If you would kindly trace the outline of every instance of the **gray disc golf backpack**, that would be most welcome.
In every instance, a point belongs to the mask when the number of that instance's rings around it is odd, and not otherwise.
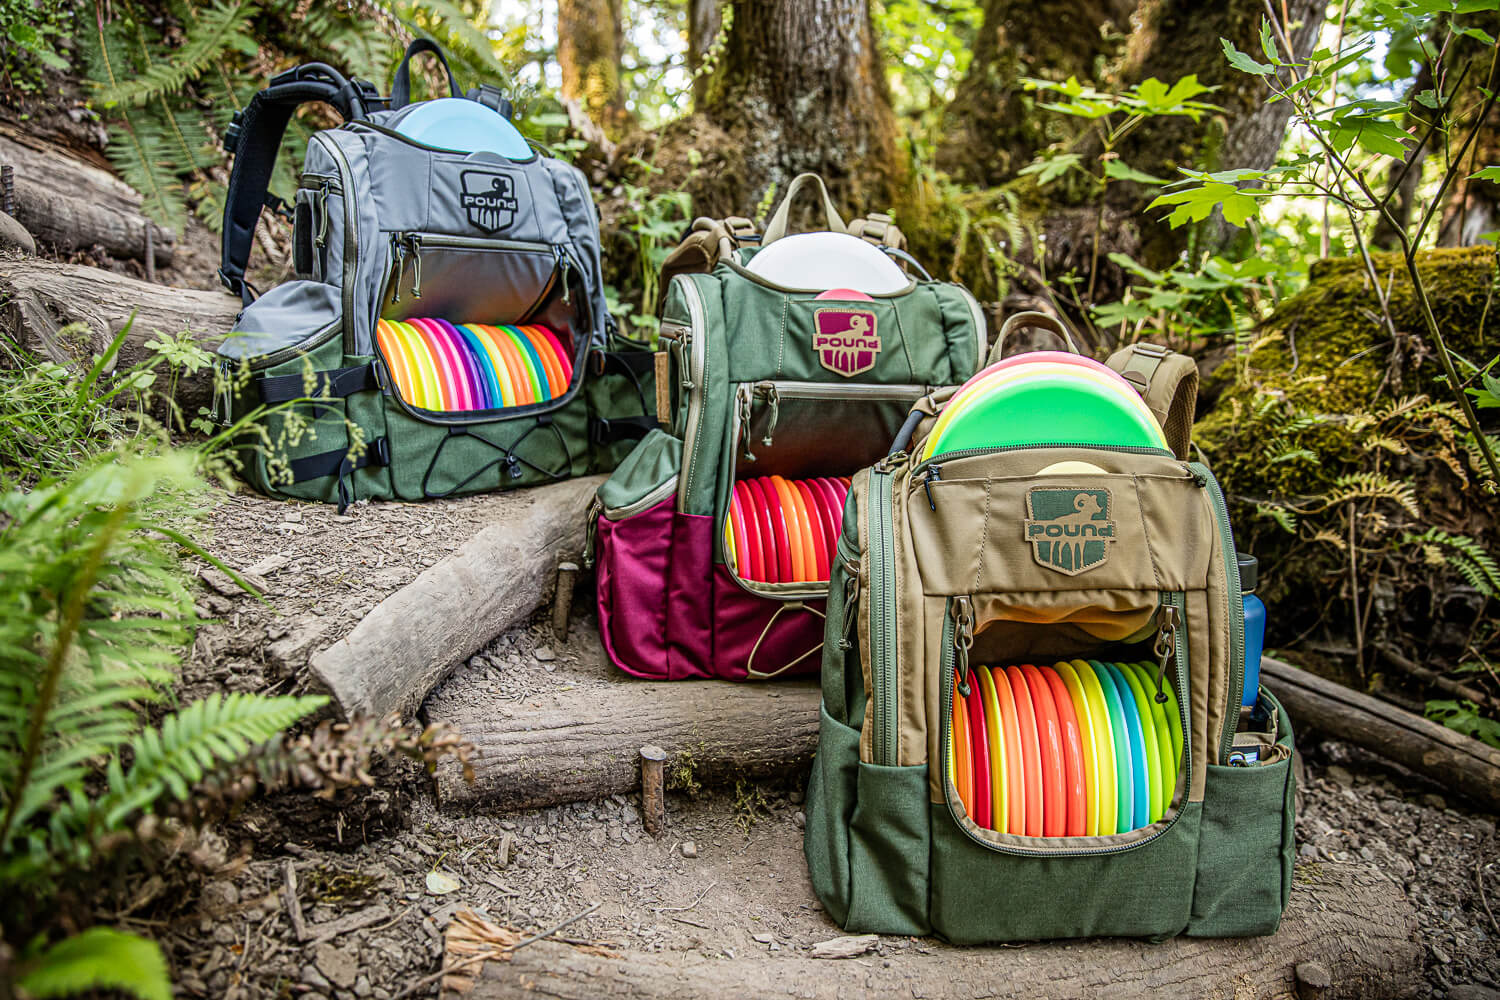
[[[357,499],[419,500],[554,481],[614,466],[651,426],[652,354],[616,335],[604,299],[597,215],[586,180],[575,167],[535,151],[528,160],[434,148],[402,135],[401,122],[427,104],[410,102],[409,60],[429,51],[448,67],[435,43],[419,38],[400,63],[389,98],[321,63],[280,73],[235,119],[225,143],[236,156],[225,205],[220,278],[246,302],[234,329],[219,349],[220,381],[214,414],[225,425],[246,419],[238,450],[244,478],[267,494],[346,504]],[[244,274],[261,208],[289,211],[267,188],[279,143],[294,110],[307,101],[325,101],[343,116],[345,124],[312,135],[293,202],[295,278],[257,296]],[[487,83],[466,95],[509,119],[512,107]],[[449,71],[451,97],[465,97]]]

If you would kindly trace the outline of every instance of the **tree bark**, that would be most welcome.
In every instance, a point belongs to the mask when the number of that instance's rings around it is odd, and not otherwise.
[[[1500,751],[1421,717],[1272,658],[1262,658],[1262,675],[1271,691],[1282,702],[1296,727],[1308,727],[1357,745],[1414,770],[1492,810],[1500,808]]]
[[[561,87],[564,97],[578,101],[590,117],[603,126],[607,134],[616,135],[626,123],[627,115],[620,79],[622,36],[620,0],[558,0],[558,60],[561,71]]]
[[[425,709],[427,720],[452,722],[480,751],[473,763],[475,782],[466,783],[460,769],[441,763],[435,776],[439,799],[446,808],[505,812],[625,794],[640,787],[638,747],[653,744],[669,752],[668,775],[684,767],[695,785],[782,774],[806,766],[817,746],[819,688],[811,680],[766,685],[697,681],[665,683],[634,681],[610,670],[606,690],[589,683],[561,693],[542,707],[482,695],[458,685],[430,699]]]
[[[222,292],[183,289],[144,282],[94,267],[15,258],[0,260],[0,331],[28,350],[57,363],[89,366],[134,316],[127,339],[108,371],[126,370],[153,357],[145,342],[159,333],[174,336],[186,330],[211,350],[229,332],[241,307],[238,298]],[[180,374],[176,384],[176,401],[190,415],[212,400],[213,370],[206,368]],[[64,327],[81,322],[88,330],[81,338],[59,336]]]
[[[1031,0],[988,0],[969,67],[944,115],[943,139],[937,153],[937,166],[960,181],[994,187],[1010,179],[1044,147],[1074,135],[1073,120],[1035,108],[1034,99],[1023,90],[1022,78],[1035,77],[1059,81],[1074,77],[1090,85],[1102,79],[1106,66],[1118,56],[1137,0],[1066,0],[1042,4]]]
[[[348,635],[315,655],[310,664],[313,677],[331,693],[340,716],[399,714],[411,718],[424,698],[448,673],[499,634],[525,620],[551,594],[559,558],[576,558],[583,546],[589,505],[603,478],[596,475],[516,493],[514,502],[458,549],[375,607]]]
[[[886,960],[822,960],[806,956],[753,955],[742,958],[604,952],[544,939],[479,967],[472,990],[461,994],[472,1000],[588,1000],[603,996],[628,1000],[671,996],[677,1000],[804,997],[819,1000],[856,996],[918,996],[935,1000],[1003,995],[1048,1000],[1102,996],[1117,1000],[1153,1000],[1162,996],[1291,998],[1310,995],[1299,987],[1296,967],[1314,962],[1327,968],[1329,985],[1316,994],[1320,1000],[1373,997],[1396,998],[1415,996],[1421,984],[1424,960],[1415,910],[1386,875],[1355,865],[1323,865],[1315,877],[1296,881],[1287,912],[1275,936],[1234,939],[1175,938],[1161,943],[1113,939],[1076,943],[1031,943],[1008,948],[954,948],[936,943],[894,952]],[[446,989],[442,996],[455,1000],[460,993]],[[473,952],[454,948],[449,955]]]
[[[148,244],[153,252],[153,266],[169,266],[173,258],[175,234],[154,224],[142,214],[140,194],[105,170],[18,135],[0,134],[0,164],[14,168],[15,217],[42,246],[65,252],[91,249],[98,246],[115,258],[145,260]]]
[[[1500,185],[1492,181],[1468,178],[1476,170],[1500,162],[1500,102],[1489,108],[1487,116],[1444,207],[1437,233],[1437,246],[1471,246],[1483,242],[1484,235],[1500,229]],[[1468,135],[1485,103],[1482,90],[1494,91],[1500,84],[1500,62],[1495,57],[1495,49],[1467,36],[1460,35],[1453,38],[1445,62],[1450,79],[1468,70],[1455,102],[1459,115],[1452,141],[1456,147]],[[1463,24],[1482,28],[1493,36],[1500,32],[1500,13],[1490,11],[1464,17]]]
[[[811,171],[821,173],[847,202],[864,210],[886,210],[900,199],[908,172],[866,0],[759,0],[734,3],[724,51],[707,82],[701,114],[668,129],[665,137],[710,127],[699,145],[704,164],[685,185],[695,195],[694,212],[715,216],[748,211],[773,184],[781,191],[798,172]]]
[[[688,42],[687,61],[688,67],[693,76],[693,96],[695,109],[700,109],[706,95],[708,79],[705,62],[721,30],[723,18],[722,8],[723,0],[688,0]]]

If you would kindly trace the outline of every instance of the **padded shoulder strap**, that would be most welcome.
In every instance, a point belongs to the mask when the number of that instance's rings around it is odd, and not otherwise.
[[[862,239],[882,249],[887,248],[904,251],[907,247],[906,237],[888,214],[872,212],[863,217],[852,220],[847,227],[848,233]]]
[[[700,217],[694,221],[688,233],[662,264],[659,287],[665,290],[677,274],[710,273],[722,257],[732,253],[741,241],[754,238],[756,232],[754,223],[747,218],[732,216],[721,220]]]
[[[1199,373],[1194,359],[1152,343],[1142,342],[1121,348],[1107,359],[1106,364],[1121,375],[1136,388],[1160,424],[1169,445],[1178,458],[1188,460],[1199,384]]]
[[[220,280],[247,305],[255,296],[244,277],[260,212],[267,203],[268,189],[280,144],[291,116],[303,103],[324,102],[333,107],[346,121],[364,118],[381,100],[371,83],[349,79],[325,64],[312,62],[273,77],[268,87],[255,95],[247,107],[236,113],[224,137],[224,145],[234,158],[226,194],[221,240]]]

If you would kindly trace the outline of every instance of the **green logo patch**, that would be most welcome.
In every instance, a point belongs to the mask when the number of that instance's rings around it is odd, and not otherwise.
[[[1103,565],[1108,560],[1110,544],[1116,540],[1116,524],[1110,517],[1111,501],[1109,489],[1034,487],[1026,495],[1027,518],[1024,524],[1024,537],[1031,545],[1034,558],[1039,565],[1066,575],[1074,576]]]

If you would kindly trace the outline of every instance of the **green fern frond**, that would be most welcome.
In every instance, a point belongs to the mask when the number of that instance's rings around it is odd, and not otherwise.
[[[105,152],[126,183],[142,194],[142,212],[159,224],[171,227],[180,227],[186,211],[177,175],[178,165],[171,155],[160,125],[148,111],[120,112],[117,126],[111,129],[110,142]]]
[[[1297,529],[1297,518],[1295,513],[1286,507],[1275,504],[1262,502],[1256,504],[1256,513],[1273,521],[1284,530],[1290,534],[1295,534]]]
[[[416,35],[430,35],[444,45],[450,55],[450,60],[474,74],[484,77],[504,74],[505,68],[496,57],[492,40],[459,5],[448,0],[398,0],[391,5],[392,13]]]
[[[1500,565],[1476,539],[1466,535],[1451,534],[1435,527],[1420,534],[1406,534],[1403,539],[1403,545],[1420,545],[1432,565],[1447,565],[1484,596],[1493,598],[1500,594]]]
[[[325,697],[266,697],[236,693],[202,699],[164,720],[158,729],[147,729],[132,741],[133,762],[129,771],[122,774],[117,769],[108,774],[109,789],[91,808],[104,829],[114,829],[133,812],[147,808],[165,795],[184,800],[195,785],[217,766],[230,764],[250,754],[253,748],[279,735],[282,730],[326,704]]]
[[[38,1000],[48,1000],[104,990],[124,992],[142,1000],[172,1000],[172,987],[166,961],[158,945],[143,937],[105,927],[95,927],[55,944],[28,966],[16,983],[26,994]]]
[[[1392,479],[1384,474],[1372,472],[1362,472],[1343,475],[1334,480],[1333,489],[1325,498],[1326,507],[1330,507],[1353,499],[1383,499],[1396,503],[1413,518],[1420,518],[1421,514],[1414,485]]]
[[[178,93],[191,80],[231,51],[253,57],[259,48],[247,32],[257,8],[240,0],[228,0],[214,5],[201,13],[196,22],[187,26],[186,36],[181,44],[155,58],[148,51],[145,69],[126,80],[92,81],[98,98],[105,107],[140,105],[155,97]]]

